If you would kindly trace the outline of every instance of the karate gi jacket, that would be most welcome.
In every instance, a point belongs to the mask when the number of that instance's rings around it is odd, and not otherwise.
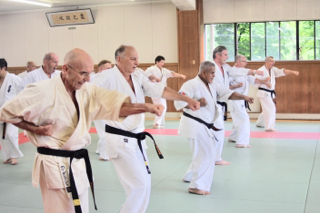
[[[160,83],[165,86],[167,86],[167,79],[172,77],[173,72],[165,68],[162,68],[161,70],[155,65],[152,66],[146,69],[145,73],[148,78],[151,75],[153,75],[162,80],[161,81],[157,83]]]
[[[230,96],[235,92],[226,88],[222,85],[214,81],[209,86],[211,93],[210,93],[205,84],[198,75],[194,78],[184,83],[179,91],[180,94],[185,95],[193,99],[198,100],[201,98],[205,98],[208,104],[204,107],[200,107],[200,109],[196,111],[191,111],[193,110],[185,108],[187,105],[187,103],[182,101],[174,101],[174,105],[177,110],[182,110],[195,117],[199,118],[208,123],[213,123],[219,116],[221,112],[218,110],[217,103],[217,99],[227,101]],[[205,125],[185,116],[182,116],[180,122],[178,133],[180,135],[189,138],[194,139],[198,133],[198,129],[199,125]],[[206,128],[206,133],[201,134],[206,134],[210,137],[214,137],[214,131],[210,129]]]
[[[92,120],[110,119],[111,120],[119,120],[119,114],[121,106],[125,101],[130,102],[127,95],[114,91],[110,91],[100,88],[89,83],[85,83],[80,89],[75,91],[75,94],[79,109],[79,117],[78,117],[76,108],[62,81],[61,76],[55,78],[38,82],[33,84],[29,84],[18,96],[12,100],[7,102],[0,110],[0,120],[11,123],[17,123],[22,121],[22,117],[26,121],[33,123],[38,126],[49,124],[53,124],[53,132],[51,136],[40,136],[28,131],[28,136],[31,142],[37,147],[47,147],[52,149],[73,150],[81,149],[90,144],[91,140],[89,133]],[[56,157],[37,153],[35,159],[33,170],[33,185],[37,188],[39,181],[41,164],[43,166],[48,188],[53,189],[64,188],[68,186],[69,178],[64,172],[68,172],[69,166],[69,158]],[[78,193],[80,194],[89,186],[84,159],[73,159],[72,166]]]
[[[94,84],[105,89],[118,91],[123,93],[129,95],[130,99],[132,103],[145,103],[145,96],[159,98],[162,96],[165,86],[163,85],[151,82],[142,72],[137,69],[131,75],[131,76],[135,90],[134,92],[122,74],[116,66],[106,72],[100,73],[98,78],[96,78],[91,82]],[[106,133],[106,143],[107,155],[111,158],[116,158],[118,155],[118,146],[124,146],[130,149],[135,152],[140,150],[137,143],[137,139],[114,134]],[[109,120],[105,123],[113,127],[135,133],[139,133],[144,131],[145,127],[144,128],[145,113],[139,113],[141,114],[131,115],[125,118],[121,123],[119,122]],[[143,148],[146,148],[145,141],[142,141]]]
[[[271,80],[271,88],[269,88],[264,84],[260,85],[259,87],[269,90],[275,90],[276,81],[275,78],[278,77],[285,76],[284,69],[279,69],[276,67],[274,67],[270,70],[271,76],[269,74],[269,70],[264,66],[261,67],[257,70],[260,70],[264,72],[263,76],[258,75],[254,75],[256,76],[256,78],[263,80],[268,77],[270,76]],[[260,90],[258,90],[256,96],[260,98],[267,97],[267,96],[271,96],[271,93],[266,91]],[[274,97],[270,97],[273,98],[275,98],[275,94]]]

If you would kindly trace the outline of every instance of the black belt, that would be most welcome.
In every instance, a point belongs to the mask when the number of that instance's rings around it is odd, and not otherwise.
[[[156,151],[160,159],[162,159],[164,158],[154,139],[151,134],[147,132],[135,133],[134,133],[116,128],[113,127],[106,124],[105,127],[105,132],[111,133],[113,134],[120,135],[137,139],[138,145],[143,157],[146,167],[148,174],[151,174],[147,161],[143,152],[141,141],[143,140],[148,136],[153,140]]]
[[[183,115],[199,122],[200,123],[204,124],[208,129],[213,129],[215,131],[221,131],[221,129],[216,129],[218,128],[214,127],[214,123],[207,123],[201,119],[193,116],[185,112],[183,112]]]
[[[76,213],[82,213],[80,201],[77,190],[76,188],[71,165],[74,158],[79,159],[80,159],[84,158],[86,165],[87,176],[90,183],[91,191],[92,192],[95,209],[97,210],[97,208],[94,193],[93,176],[90,162],[88,152],[86,149],[82,149],[73,151],[63,150],[52,149],[43,147],[38,147],[37,149],[38,153],[42,154],[47,155],[62,157],[70,157],[69,175],[70,181],[70,186],[74,205]]]
[[[270,90],[263,88],[260,87],[257,89],[262,90],[268,92],[272,93],[271,94],[271,96],[272,98],[276,96],[276,92],[274,90]],[[273,97],[273,95],[274,95],[274,96]]]
[[[245,106],[245,108],[249,110],[250,112],[251,110],[249,104],[246,100],[244,100]]]
[[[227,109],[228,111],[226,102],[223,102],[217,101],[217,104],[222,105],[220,106],[224,107],[224,121],[228,120],[227,119]]]
[[[3,130],[2,139],[5,139],[6,131],[6,123],[3,123]]]

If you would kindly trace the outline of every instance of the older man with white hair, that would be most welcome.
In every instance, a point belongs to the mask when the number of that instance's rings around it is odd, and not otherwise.
[[[236,142],[236,148],[250,148],[249,142],[250,138],[250,119],[247,112],[246,108],[250,109],[249,105],[246,101],[236,100],[229,100],[230,111],[233,122],[232,132],[229,138],[229,142]],[[230,89],[244,95],[248,95],[249,89],[249,84],[258,86],[264,84],[270,87],[270,83],[264,80],[257,79],[257,78],[251,75],[246,75],[248,76],[229,77],[230,85]],[[240,54],[235,57],[235,63],[234,68],[244,68],[247,64],[247,58],[243,55]]]
[[[265,60],[265,65],[259,68],[260,71],[264,71],[262,76],[257,76],[258,79],[265,80],[271,84],[270,88],[266,85],[259,86],[259,90],[257,92],[257,96],[260,101],[262,109],[262,113],[260,114],[256,123],[256,127],[264,127],[266,132],[275,132],[276,108],[275,104],[273,100],[276,96],[275,91],[275,86],[276,82],[275,78],[292,74],[299,75],[299,72],[286,69],[281,69],[274,67],[275,61],[272,56],[268,56]]]
[[[223,130],[216,128],[216,122],[219,118],[221,112],[218,108],[217,103],[217,99],[227,101],[228,99],[233,100],[244,100],[253,103],[253,98],[235,92],[214,81],[216,71],[214,63],[207,61],[200,63],[199,73],[195,78],[188,81],[183,84],[179,92],[180,93],[186,96],[199,101],[201,105],[199,110],[194,112],[188,108],[186,103],[179,101],[175,101],[174,104],[177,110],[183,109],[183,115],[180,120],[179,133],[182,136],[188,138],[192,152],[192,160],[189,168],[183,178],[184,182],[190,182],[188,189],[188,192],[202,195],[206,195],[210,194],[215,164],[216,155],[215,148],[220,141],[216,141],[215,133]]]

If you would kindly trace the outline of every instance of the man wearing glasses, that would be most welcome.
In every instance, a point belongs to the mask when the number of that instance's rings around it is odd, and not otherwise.
[[[21,93],[12,100],[5,103],[0,110],[0,120],[5,122],[12,123],[20,128],[27,130],[30,140],[38,148],[33,169],[33,186],[37,187],[40,182],[45,213],[62,212],[89,213],[88,198],[88,187],[90,187],[94,196],[92,172],[87,150],[83,148],[91,143],[89,131],[93,119],[114,120],[118,121],[132,114],[150,112],[159,115],[164,111],[162,105],[144,104],[131,104],[128,95],[114,91],[110,91],[100,88],[88,83],[94,67],[92,58],[85,52],[79,49],[74,49],[65,56],[61,74],[51,79],[28,85]]]

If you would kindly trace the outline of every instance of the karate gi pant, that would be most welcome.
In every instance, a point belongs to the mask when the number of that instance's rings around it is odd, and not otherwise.
[[[204,128],[208,128],[201,124],[201,130],[200,127],[195,139],[188,138],[191,147],[192,153],[192,161],[190,166],[183,178],[186,181],[190,181],[189,188],[195,188],[201,190],[210,191],[212,183],[215,165],[215,152],[214,145],[215,137],[209,137],[207,133],[205,132]]]
[[[154,125],[157,124],[163,126],[165,125],[165,116],[167,108],[167,106],[166,99],[160,98],[152,98],[153,103],[156,104],[160,104],[164,106],[164,108],[163,112],[161,116],[155,116]]]
[[[126,195],[126,199],[119,213],[144,213],[146,210],[149,203],[150,196],[151,190],[151,175],[147,172],[146,168],[141,151],[140,150],[134,151],[126,147],[118,146],[118,158],[112,158],[112,162],[114,165],[119,179],[121,184],[125,191]],[[146,152],[143,150],[147,161],[148,161]]]
[[[105,121],[101,120],[96,120],[98,121],[94,121],[94,124],[99,138],[97,146],[96,153],[99,153],[100,157],[101,158],[107,160],[105,159],[109,159],[109,158],[106,151],[106,143],[105,136],[106,138],[105,131]]]
[[[276,113],[276,108],[272,98],[269,96],[268,96],[261,98],[260,96],[260,99],[259,97],[262,108],[262,112],[259,116],[257,121],[256,122],[256,126],[261,126],[265,128],[265,130],[272,129],[276,128],[275,127]]]
[[[232,110],[230,111],[233,122],[232,132],[230,136],[229,137],[230,140],[236,141],[236,144],[243,145],[247,145],[249,144],[250,136],[250,119],[245,107],[244,101],[242,100],[230,100],[229,103],[232,108]]]
[[[214,134],[217,140],[215,140],[215,146],[214,144],[215,150],[215,154],[216,160],[214,161],[221,161],[222,159],[222,152],[224,144],[224,139],[225,131],[223,113],[220,113],[219,117],[214,121],[214,126],[219,129],[221,129],[221,131],[214,131]],[[217,106],[220,107],[220,111],[222,112],[222,106],[220,105]]]
[[[5,139],[2,139],[3,133],[3,123],[1,123],[0,126],[0,141],[2,149],[1,150],[3,158],[4,162],[5,161],[12,158],[19,158],[23,157],[23,155],[21,151],[19,150],[18,139],[18,127],[17,127],[10,123],[6,123],[6,130]]]
[[[41,164],[40,175],[40,186],[42,194],[42,198],[44,207],[44,212],[47,213],[59,213],[57,212],[74,213],[75,211],[72,196],[69,198],[67,194],[65,189],[48,189],[46,179],[47,178],[42,165]],[[80,201],[81,205],[82,213],[89,213],[88,192],[88,188],[86,188],[79,196]]]

